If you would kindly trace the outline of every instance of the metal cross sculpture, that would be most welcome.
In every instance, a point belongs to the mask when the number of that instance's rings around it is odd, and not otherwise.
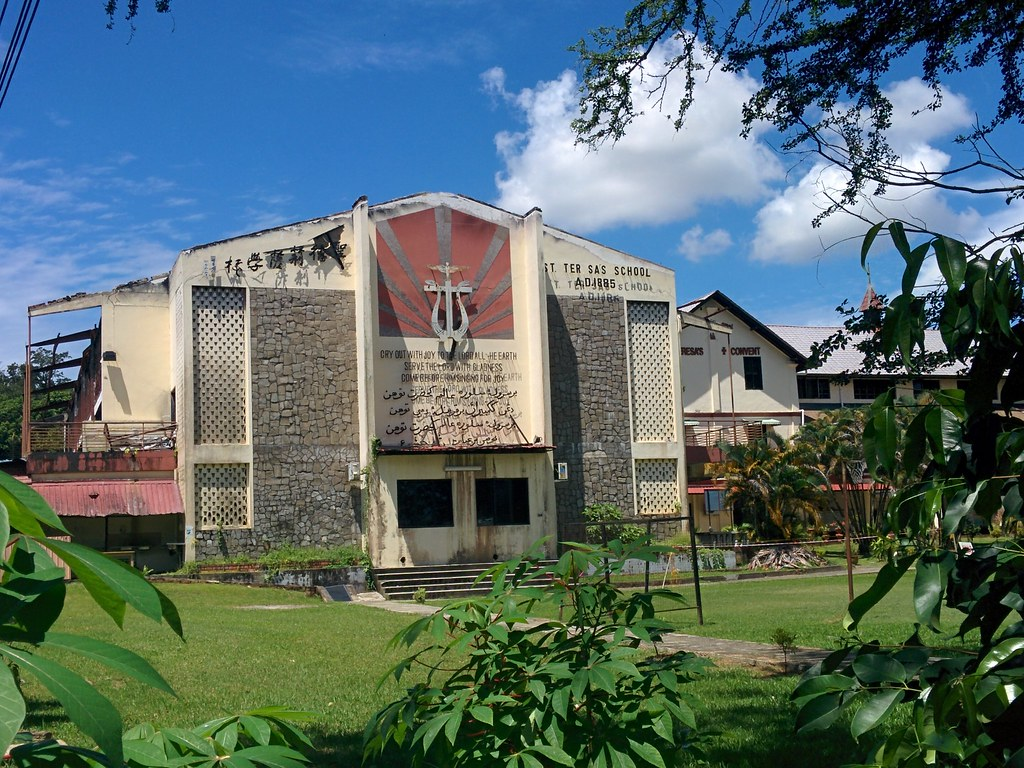
[[[454,286],[451,279],[452,273],[461,271],[463,268],[445,264],[431,266],[430,269],[439,271],[445,275],[444,284],[438,284],[434,279],[428,279],[423,286],[424,291],[436,293],[431,319],[431,325],[438,338],[444,342],[450,339],[453,353],[456,344],[465,336],[469,329],[469,318],[462,299],[462,294],[469,295],[473,290],[468,281],[463,280]],[[460,311],[461,319],[459,326],[455,327],[453,313],[456,302]],[[445,326],[441,325],[439,317],[442,297],[444,298],[445,318]]]

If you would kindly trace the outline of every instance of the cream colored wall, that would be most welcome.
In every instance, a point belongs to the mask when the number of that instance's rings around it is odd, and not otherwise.
[[[802,401],[809,410],[826,410],[843,407],[856,408],[870,405],[872,399],[854,399],[854,387],[852,380],[845,383],[830,382],[829,393],[830,397],[826,399],[809,399]],[[913,398],[913,384],[911,380],[901,380],[896,383],[896,396],[902,398]],[[939,379],[940,389],[956,389],[959,381],[954,377]]]
[[[370,519],[367,532],[369,547],[378,566],[393,567],[456,562],[486,562],[505,559],[521,553],[532,543],[548,536],[547,554],[553,557],[556,526],[554,493],[548,454],[442,454],[428,455],[394,455],[377,457],[369,484],[372,496],[377,500],[375,513]],[[398,479],[450,479],[453,483],[454,527],[399,529],[396,504],[397,483]],[[530,493],[531,524],[520,526],[476,526],[475,480],[489,478],[517,478],[528,477]],[[472,471],[445,471],[445,466],[478,467]]]
[[[721,312],[712,316],[713,322],[731,325],[734,330],[728,335],[690,326],[683,326],[680,352],[684,390],[684,409],[686,413],[755,412],[797,411],[796,364],[760,335],[750,329],[731,313]],[[743,358],[745,354],[761,358],[764,390],[746,390]]]
[[[159,421],[169,418],[172,381],[170,366],[170,321],[168,296],[166,292],[125,290],[108,293],[102,305],[101,332],[102,353],[116,353],[116,360],[102,362],[103,421]]]
[[[672,270],[553,228],[545,228],[543,242],[543,269],[548,282],[548,292],[555,295],[592,299],[660,301],[675,302],[675,276]]]

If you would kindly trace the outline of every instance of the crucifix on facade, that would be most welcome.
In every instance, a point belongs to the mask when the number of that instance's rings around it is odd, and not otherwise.
[[[463,280],[456,284],[452,284],[451,274],[459,271],[463,268],[445,264],[431,266],[431,269],[439,271],[445,275],[444,284],[438,284],[434,279],[428,279],[423,286],[424,291],[436,293],[431,318],[432,328],[442,342],[451,342],[449,355],[453,354],[457,343],[465,336],[469,329],[469,320],[462,296],[471,294],[473,290],[468,281]],[[454,309],[456,303],[461,314],[459,326],[454,325]],[[445,325],[441,325],[439,316],[442,298],[444,299]]]

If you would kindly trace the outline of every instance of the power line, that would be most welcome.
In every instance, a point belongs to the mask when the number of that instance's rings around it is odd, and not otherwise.
[[[40,0],[23,0],[21,9],[16,22],[0,72],[0,110],[3,105],[10,87],[11,80],[19,62],[29,32],[36,14]],[[0,9],[0,28],[1,30],[8,6],[8,0],[4,0],[2,9]]]

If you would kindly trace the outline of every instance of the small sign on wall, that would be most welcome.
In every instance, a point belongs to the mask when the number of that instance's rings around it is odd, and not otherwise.
[[[558,462],[556,469],[556,480],[560,481],[564,481],[568,479],[568,469],[567,462]]]

